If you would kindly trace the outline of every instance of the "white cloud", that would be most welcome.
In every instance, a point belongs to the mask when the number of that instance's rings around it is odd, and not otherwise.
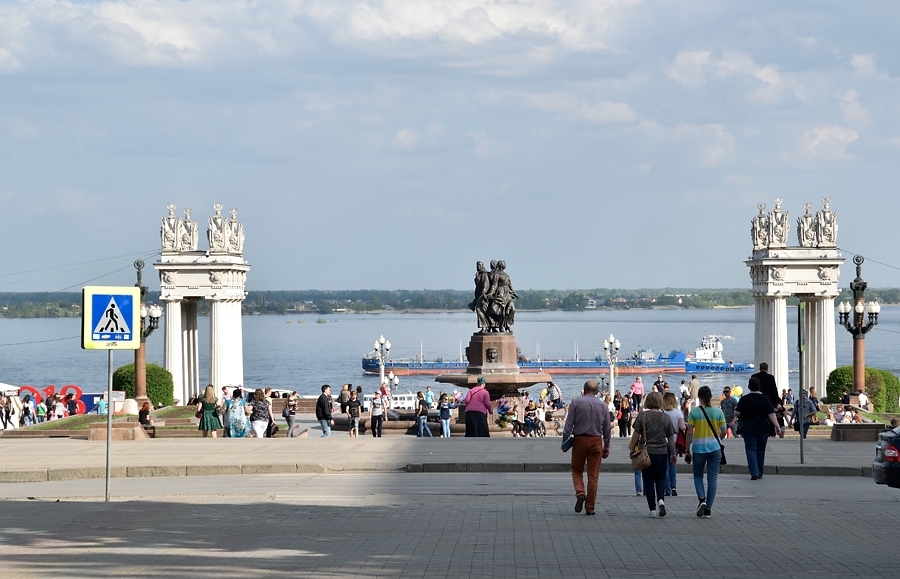
[[[21,62],[7,49],[3,47],[0,47],[0,72],[13,72],[22,68]]]
[[[590,103],[584,99],[565,92],[543,93],[530,93],[524,92],[519,95],[527,106],[548,112],[558,112],[571,119],[580,120],[595,123],[626,123],[635,121],[638,115],[627,103],[603,101]]]
[[[859,101],[859,95],[853,90],[848,90],[839,96],[841,112],[845,120],[852,123],[867,125],[870,121],[870,113]]]
[[[392,141],[392,143],[395,147],[407,149],[412,147],[419,141],[419,134],[414,130],[408,127],[399,130]]]
[[[847,152],[847,147],[858,139],[859,134],[851,129],[835,125],[812,128],[804,131],[799,155],[800,159],[812,160],[817,158],[834,161],[840,161],[852,159],[852,155]]]
[[[474,140],[475,148],[475,153],[477,156],[484,157],[490,156],[492,152],[494,143],[492,139],[489,138],[484,130],[469,132],[468,135]]]
[[[681,51],[666,70],[667,78],[685,86],[694,87],[705,84],[709,78],[723,79],[742,76],[754,78],[762,84],[748,95],[748,99],[769,102],[777,101],[785,91],[790,91],[799,99],[804,99],[804,87],[792,74],[782,72],[776,65],[759,65],[750,56],[738,51],[726,51],[721,58],[714,58],[710,51]]]
[[[684,124],[673,127],[665,127],[656,123],[647,122],[640,125],[642,130],[659,139],[679,141],[688,140],[695,142],[700,156],[701,163],[706,166],[714,166],[719,164],[724,158],[734,156],[735,139],[725,125],[716,123],[702,125]]]
[[[406,41],[429,43],[430,47],[478,45],[512,38],[541,50],[553,45],[565,51],[588,51],[606,48],[606,38],[615,32],[626,8],[642,0],[437,0],[413,3],[407,0],[271,0],[265,3],[243,0],[123,0],[77,3],[64,0],[44,0],[0,8],[0,37],[9,38],[7,46],[49,54],[37,48],[66,43],[57,54],[70,54],[69,45],[99,49],[108,57],[130,65],[201,67],[256,55],[288,55],[312,44],[311,35],[322,33],[339,44],[363,47],[378,43],[388,50],[393,50],[392,43]],[[7,48],[0,48],[0,71],[19,66]]]
[[[855,70],[863,73],[872,74],[876,73],[877,71],[875,67],[873,55],[869,54],[854,54],[851,59],[851,64]]]
[[[646,162],[642,163],[637,166],[638,171],[642,173],[649,173],[651,169],[656,162],[656,160]]]

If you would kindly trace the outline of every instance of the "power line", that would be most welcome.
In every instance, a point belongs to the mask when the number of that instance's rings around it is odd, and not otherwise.
[[[13,343],[0,344],[0,347],[33,344],[52,342],[79,338],[82,336],[74,336],[44,340],[32,341],[25,342]]]
[[[884,263],[868,257],[865,257],[865,259],[868,263],[870,261],[876,264],[882,265],[882,266],[897,270],[900,270],[900,267],[899,267]],[[837,248],[838,250],[843,251],[855,256],[860,254],[841,248]]]
[[[2,274],[0,274],[1,277],[20,275],[55,269],[77,265],[81,265],[123,258],[147,253],[148,252],[138,252],[136,253],[130,253],[111,257],[66,264],[18,272]]]
[[[77,283],[55,291],[50,293],[57,293],[65,291],[76,287],[83,286],[88,283],[108,276],[132,267],[132,263],[128,265],[115,270],[82,282]],[[150,257],[158,254],[161,252],[157,251],[151,254],[142,256],[143,257]]]
[[[95,260],[92,262],[81,262],[84,263],[95,263],[95,265],[73,269],[58,273],[51,273],[39,276],[12,281],[0,284],[0,287],[18,284],[33,281],[50,277],[56,277],[70,273],[92,269],[102,265],[95,262],[109,261],[109,259]],[[162,252],[157,250],[151,253],[139,254],[131,253],[126,256],[130,257],[138,256],[142,258],[146,258],[158,255]],[[120,268],[114,271],[92,279],[99,279],[106,276],[121,270]],[[57,269],[64,266],[59,266],[55,268],[44,268],[47,269]],[[54,293],[65,290],[57,290],[49,293]],[[126,257],[121,255],[119,258]],[[44,271],[42,270],[34,270],[37,271]]]

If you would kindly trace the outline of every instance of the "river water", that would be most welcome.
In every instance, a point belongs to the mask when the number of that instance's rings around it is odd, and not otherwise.
[[[367,392],[377,387],[377,377],[362,375],[361,359],[381,334],[392,342],[391,358],[415,358],[422,348],[425,359],[456,359],[475,329],[474,315],[469,312],[411,313],[256,316],[243,316],[245,386],[291,389],[306,395],[318,393],[322,383],[362,385]],[[602,342],[611,332],[621,343],[620,356],[627,356],[639,348],[652,348],[658,353],[673,349],[694,350],[704,334],[733,335],[734,340],[726,340],[724,357],[739,362],[753,362],[754,308],[696,310],[673,309],[564,312],[519,312],[513,329],[523,355],[534,358],[538,352],[545,359],[572,358],[577,350],[583,360],[603,353]],[[85,391],[97,392],[105,388],[107,357],[104,352],[79,349],[80,319],[0,319],[0,383],[37,386],[77,384]],[[900,373],[900,363],[896,355],[900,341],[900,330],[895,307],[883,307],[879,325],[866,337],[867,365]],[[797,389],[796,308],[789,310],[791,388]],[[837,364],[852,364],[852,341],[848,332],[837,325]],[[718,393],[725,384],[745,384],[749,375],[701,375],[701,381]],[[417,391],[430,384],[436,392],[444,386],[434,383],[433,376],[402,376],[399,389]],[[201,384],[208,375],[208,318],[200,318]],[[162,364],[163,329],[148,337],[147,361]],[[587,377],[562,375],[555,379],[566,397],[576,394]],[[115,367],[134,361],[131,352],[116,352],[114,362]],[[666,378],[673,385],[688,376],[670,373]],[[621,376],[616,385],[625,390],[633,377]],[[530,388],[535,395],[541,386]]]

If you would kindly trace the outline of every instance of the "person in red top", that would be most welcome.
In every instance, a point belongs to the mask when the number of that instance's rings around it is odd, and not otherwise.
[[[563,439],[574,436],[571,461],[572,476],[576,497],[575,512],[579,512],[586,506],[586,515],[594,515],[601,460],[609,457],[611,429],[608,406],[597,395],[599,388],[597,381],[588,379],[583,388],[583,395],[574,399],[570,404],[563,431]],[[585,464],[587,465],[587,490],[586,494],[584,478]]]
[[[465,437],[489,437],[487,416],[493,414],[493,411],[489,394],[484,387],[486,383],[484,377],[479,377],[476,386],[469,391],[464,401],[466,406],[465,411],[465,418],[466,426]]]

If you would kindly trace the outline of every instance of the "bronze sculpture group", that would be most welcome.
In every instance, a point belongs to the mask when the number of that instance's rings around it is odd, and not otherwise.
[[[476,267],[474,300],[469,304],[469,308],[476,313],[479,330],[484,333],[489,332],[506,332],[511,333],[511,327],[514,323],[515,309],[514,301],[518,296],[514,290],[509,277],[505,270],[506,266],[505,261],[490,260],[490,272],[485,269],[483,262],[478,261]]]

